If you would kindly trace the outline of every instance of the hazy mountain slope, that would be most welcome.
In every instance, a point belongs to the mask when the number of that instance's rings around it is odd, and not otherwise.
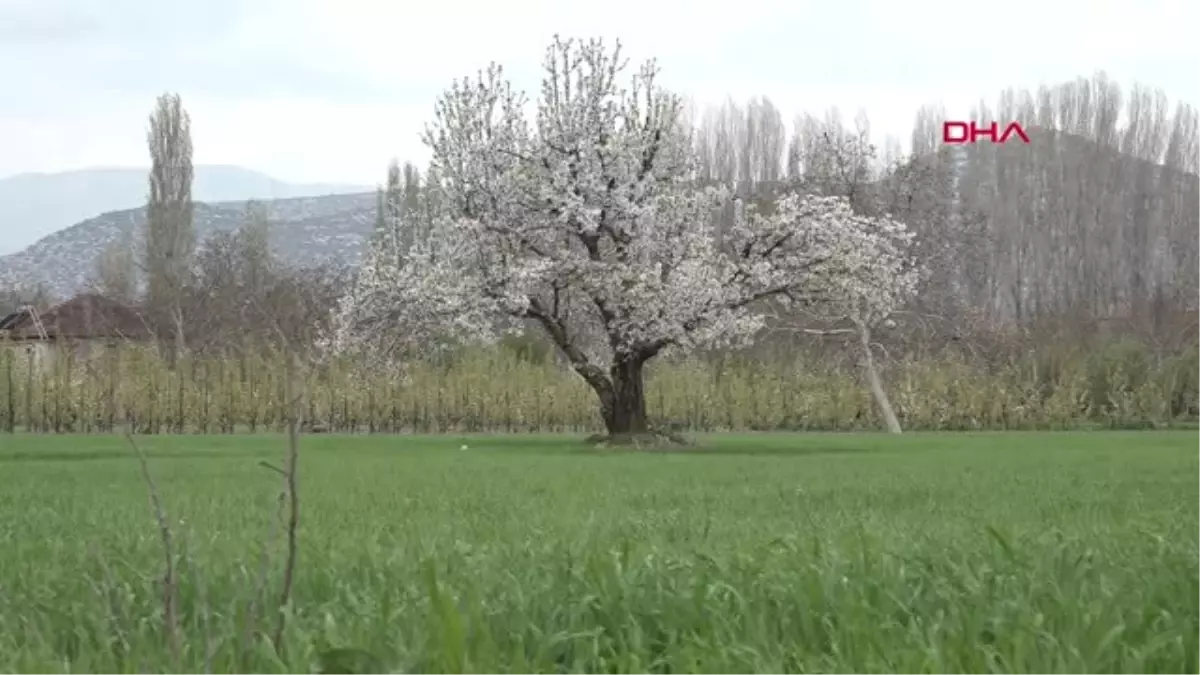
[[[271,220],[271,240],[275,252],[289,262],[315,262],[334,259],[356,264],[361,253],[364,239],[374,226],[376,202],[374,192],[265,201]],[[96,255],[110,242],[118,240],[125,231],[140,233],[145,221],[145,207],[103,214],[47,236],[20,252],[0,257],[0,288],[27,287],[43,282],[54,295],[66,297],[83,290],[94,268]],[[199,203],[195,205],[194,222],[198,240],[203,241],[211,232],[235,229],[244,222],[245,201],[215,203]]]
[[[15,252],[48,235],[104,213],[138,207],[145,203],[147,192],[147,168],[97,168],[57,173],[30,173],[0,178],[0,255]],[[280,181],[262,173],[234,166],[201,165],[196,167],[192,194],[197,201],[214,202],[301,197],[366,192],[370,187],[339,184],[297,184]]]
[[[346,263],[357,264],[365,239],[374,225],[376,202],[374,192],[363,193],[264,201],[272,220],[272,242],[278,254],[292,262],[314,262],[334,258]],[[103,214],[43,238],[19,253],[0,256],[0,288],[28,289],[41,281],[56,295],[67,296],[83,290],[93,270],[97,254],[129,228],[140,235],[145,216],[144,207]],[[234,229],[244,221],[245,201],[197,203],[195,215],[197,235],[201,241],[214,231]],[[1061,144],[1079,145],[1078,160],[1072,163],[1073,171],[1082,170],[1097,157],[1109,158],[1122,175],[1135,175],[1147,162],[1109,149],[1097,149],[1085,139],[1064,135],[1054,140]],[[1154,173],[1165,172],[1164,185],[1178,185],[1177,193],[1195,204],[1195,196],[1200,189],[1200,178],[1153,164]],[[758,193],[767,197],[785,187],[781,184],[759,184]],[[955,158],[960,173],[966,160],[961,150]],[[991,253],[996,245],[985,243]]]

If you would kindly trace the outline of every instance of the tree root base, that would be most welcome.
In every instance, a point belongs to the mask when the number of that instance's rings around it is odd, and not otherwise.
[[[599,449],[612,448],[626,448],[643,450],[662,451],[682,450],[694,447],[693,443],[681,434],[665,431],[651,431],[647,432],[612,434],[596,434],[588,437],[584,442],[588,445]]]

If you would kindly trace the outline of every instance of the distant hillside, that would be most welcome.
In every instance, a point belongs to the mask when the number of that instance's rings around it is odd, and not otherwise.
[[[109,212],[135,208],[145,203],[147,192],[147,168],[96,168],[57,173],[30,173],[0,178],[0,255],[18,251],[46,236],[85,220]],[[195,201],[214,202],[239,201],[251,199],[276,199],[367,192],[371,187],[340,184],[297,184],[280,181],[262,173],[238,167],[203,165],[195,167],[193,194]]]
[[[272,219],[272,242],[277,254],[288,262],[309,263],[331,260],[354,264],[359,261],[365,240],[374,226],[376,202],[373,190],[365,190],[360,193],[270,200],[262,200]],[[124,231],[140,233],[146,216],[143,207],[116,211],[93,217],[43,238],[19,253],[0,255],[0,290],[7,288],[28,289],[43,282],[54,295],[67,296],[83,290],[93,270],[96,256],[110,242],[118,240]],[[1077,173],[1100,159],[1109,162],[1123,175],[1136,176],[1147,162],[1068,134],[1045,135],[1039,140],[1057,142],[1061,148],[1072,148],[1075,158],[1067,164]],[[245,200],[197,203],[195,211],[196,234],[201,242],[214,231],[227,231],[238,227],[244,220]],[[1152,164],[1155,176],[1165,179],[1172,192],[1183,196],[1193,204],[1200,189],[1200,179],[1195,174],[1185,173]],[[757,197],[768,201],[784,187],[785,183],[761,183],[754,188]],[[964,150],[955,153],[955,164],[962,168]]]
[[[286,261],[297,263],[337,260],[355,264],[361,255],[363,242],[374,226],[376,200],[374,193],[364,193],[263,201],[271,217],[271,237],[274,251]],[[96,256],[108,243],[119,240],[123,232],[140,232],[145,220],[145,207],[111,212],[84,221],[43,238],[23,251],[0,257],[0,288],[27,287],[44,282],[50,292],[60,297],[70,296],[84,288],[94,268]],[[215,203],[199,203],[195,204],[194,221],[198,241],[202,241],[213,232],[233,230],[245,221],[245,201]]]

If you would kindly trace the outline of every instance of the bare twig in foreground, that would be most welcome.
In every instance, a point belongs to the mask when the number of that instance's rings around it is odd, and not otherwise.
[[[178,621],[176,603],[176,588],[177,584],[172,533],[160,495],[149,469],[147,458],[130,433],[125,435],[138,458],[143,478],[147,485],[151,504],[158,524],[160,537],[164,551],[165,567],[162,579],[163,591],[163,621],[167,639],[178,671],[181,664],[181,653],[178,632]]]
[[[276,498],[277,508],[275,516],[268,521],[268,530],[265,535],[258,569],[252,590],[248,615],[243,634],[243,657],[247,657],[251,649],[252,639],[258,635],[258,623],[260,619],[260,610],[267,605],[265,598],[271,560],[271,553],[275,546],[284,518],[286,492],[282,489]],[[272,470],[281,476],[285,475],[284,471],[265,461],[261,461],[260,465]]]
[[[288,498],[287,551],[284,569],[284,576],[278,606],[279,613],[273,642],[277,651],[281,649],[284,630],[286,625],[287,609],[293,588],[297,554],[297,532],[299,513],[299,499],[297,489],[297,474],[301,392],[296,391],[295,381],[297,377],[297,360],[293,354],[289,360],[289,371],[286,385],[288,389],[290,405],[288,428],[288,450],[284,472],[285,491]]]

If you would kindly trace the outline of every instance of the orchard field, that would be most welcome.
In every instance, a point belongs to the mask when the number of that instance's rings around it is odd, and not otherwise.
[[[278,651],[272,645],[288,547],[278,473],[287,444],[278,434],[137,436],[165,510],[175,559],[171,616],[164,620],[164,548],[135,447],[118,435],[0,435],[0,672],[1197,672],[1198,462],[1195,431],[1129,432],[845,434],[727,434],[696,437],[697,448],[662,453],[588,449],[576,435],[309,435],[300,437],[295,572]]]

